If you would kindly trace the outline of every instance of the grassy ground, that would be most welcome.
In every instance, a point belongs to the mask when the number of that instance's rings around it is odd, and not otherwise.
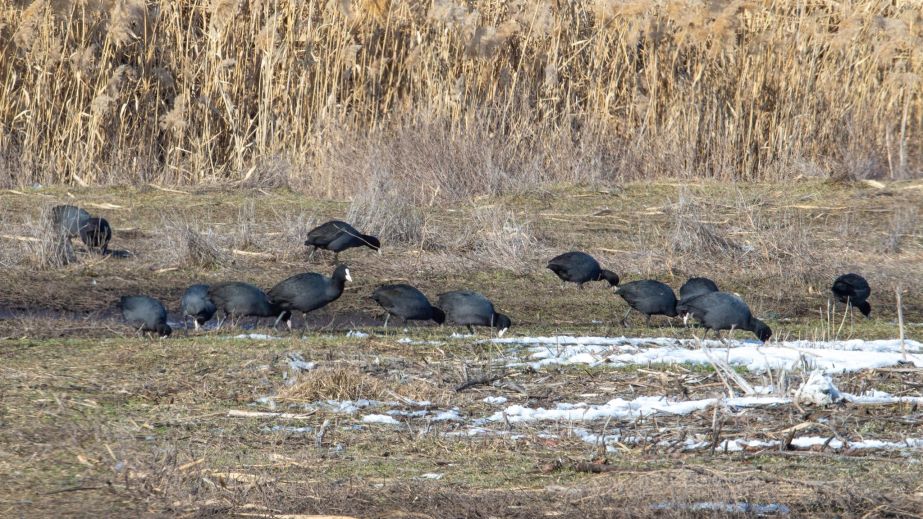
[[[918,436],[919,410],[908,406],[779,407],[607,423],[490,424],[488,436],[452,436],[465,430],[460,423],[408,418],[401,426],[363,424],[357,416],[301,405],[322,399],[428,400],[438,411],[455,408],[467,419],[487,416],[499,408],[483,403],[484,396],[503,395],[513,404],[550,407],[560,402],[598,403],[643,395],[701,398],[721,395],[723,387],[712,370],[687,367],[516,369],[492,384],[454,391],[466,378],[497,371],[508,353],[467,339],[409,345],[379,334],[380,313],[366,297],[382,281],[408,280],[430,294],[464,286],[485,292],[514,322],[513,334],[571,333],[688,336],[691,332],[655,319],[655,328],[617,326],[625,305],[601,284],[581,290],[560,286],[542,261],[572,247],[590,251],[625,280],[655,277],[677,288],[688,275],[710,275],[724,288],[739,292],[780,337],[897,337],[894,286],[901,286],[907,337],[920,339],[923,302],[920,293],[921,227],[910,210],[921,206],[921,184],[836,184],[807,182],[793,185],[635,184],[609,191],[570,188],[427,210],[421,243],[385,245],[381,258],[364,249],[345,253],[355,280],[341,299],[308,320],[315,333],[276,340],[229,340],[214,332],[187,335],[180,329],[167,341],[139,340],[111,309],[120,294],[145,293],[161,298],[174,313],[182,290],[193,281],[247,280],[265,288],[298,271],[330,271],[326,257],[309,263],[300,241],[313,223],[344,213],[345,204],[315,201],[287,191],[42,190],[0,193],[3,228],[0,277],[0,424],[0,515],[103,515],[268,516],[272,514],[331,513],[370,517],[695,516],[692,502],[784,504],[794,516],[910,516],[923,506],[918,451],[830,451],[684,452],[646,440],[608,452],[577,437],[575,428],[671,441],[692,435],[785,439],[787,429],[805,423],[799,434],[894,440]],[[108,218],[116,232],[111,247],[132,253],[126,260],[79,254],[79,262],[59,269],[42,266],[41,208],[70,200]],[[873,283],[873,320],[826,318],[828,287],[836,273],[860,271]],[[870,370],[837,378],[840,390],[919,395],[923,374],[909,370]],[[181,229],[194,227],[218,254],[215,266],[195,265]],[[296,377],[285,360],[296,351],[319,368]],[[415,340],[442,339],[448,330],[426,327],[410,331]],[[291,412],[296,416],[236,417],[228,411]],[[372,330],[370,338],[345,337],[344,329]],[[256,400],[273,395],[277,409]]]

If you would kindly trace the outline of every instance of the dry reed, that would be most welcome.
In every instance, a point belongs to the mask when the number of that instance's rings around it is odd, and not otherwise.
[[[433,174],[424,179],[437,197],[457,197],[549,182],[665,177],[736,179],[789,179],[808,174],[854,177],[906,178],[920,175],[923,143],[923,28],[918,1],[861,0],[853,3],[647,1],[554,3],[541,0],[412,3],[404,2],[270,2],[242,7],[237,0],[146,2],[127,0],[78,2],[37,0],[0,8],[0,157],[6,173],[0,184],[149,182],[194,183],[243,179],[253,167],[279,156],[293,157],[297,184],[316,196],[347,196],[366,179],[354,167],[328,167],[349,147],[364,151],[416,130],[415,155],[394,157],[393,174],[416,170],[427,148],[447,155],[435,169],[466,170],[465,183]]]

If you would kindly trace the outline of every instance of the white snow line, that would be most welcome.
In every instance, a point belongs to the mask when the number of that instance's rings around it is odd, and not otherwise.
[[[314,414],[298,414],[279,412],[264,412],[240,410],[229,410],[227,415],[228,417],[243,418],[276,418],[296,420],[303,420],[308,419]]]

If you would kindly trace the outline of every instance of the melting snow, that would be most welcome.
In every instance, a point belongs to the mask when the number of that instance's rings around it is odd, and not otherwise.
[[[369,334],[361,331],[355,330],[349,330],[346,335],[347,337],[360,338],[365,338],[369,337]]]
[[[391,425],[400,425],[400,422],[392,417],[387,415],[377,414],[371,414],[363,417],[361,422],[368,423],[377,423]]]
[[[273,336],[265,334],[250,333],[248,334],[242,334],[230,337],[228,338],[239,339],[264,340],[271,340],[280,339],[280,337]]]
[[[784,505],[772,503],[768,504],[757,504],[745,502],[737,502],[731,503],[715,502],[676,503],[668,502],[651,505],[654,510],[679,510],[702,511],[723,511],[727,513],[738,514],[753,514],[757,515],[778,514],[786,515],[790,513],[790,509]]]
[[[810,375],[808,379],[800,386],[795,395],[795,399],[800,402],[818,405],[825,405],[838,402],[843,400],[842,396],[829,375],[819,370],[815,370]]]
[[[488,396],[483,399],[483,402],[490,404],[496,405],[500,405],[505,403],[509,400],[505,397],[501,396]]]
[[[312,427],[299,427],[278,425],[274,425],[263,429],[264,432],[286,432],[300,434],[310,433],[314,431]]]
[[[535,409],[518,405],[511,406],[488,417],[488,421],[503,421],[507,419],[510,423],[532,421],[588,421],[606,418],[614,418],[624,420],[634,419],[642,416],[661,415],[685,415],[708,408],[720,402],[715,398],[685,401],[671,401],[659,396],[645,396],[629,401],[619,398],[614,399],[604,404],[589,405],[584,403],[558,403],[554,409],[539,408]],[[784,398],[760,396],[749,396],[723,399],[719,401],[729,407],[749,407],[787,403],[791,400]]]
[[[702,341],[709,354],[733,365],[746,367],[749,371],[764,372],[769,369],[791,369],[799,365],[812,369],[822,369],[826,374],[897,365],[903,359],[900,340],[882,340],[870,341],[856,340],[823,342],[807,341],[782,341],[763,346],[754,340],[729,341],[730,348],[720,341]],[[697,346],[696,341],[667,338],[585,337],[556,336],[498,339],[493,339],[495,343],[529,345],[530,365],[535,368],[557,364],[588,364],[593,365],[610,364],[614,366],[682,363],[709,364],[708,354]],[[923,343],[906,339],[907,360],[917,366],[923,366]]]
[[[462,419],[457,408],[452,409],[447,411],[443,411],[436,414],[433,418],[434,421],[461,421]]]

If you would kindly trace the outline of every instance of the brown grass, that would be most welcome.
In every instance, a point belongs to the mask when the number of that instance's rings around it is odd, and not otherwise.
[[[165,249],[172,256],[170,261],[173,265],[209,269],[215,269],[227,263],[227,253],[216,242],[216,238],[212,230],[201,232],[197,230],[188,223],[165,224],[163,233]]]
[[[158,182],[180,184],[234,180],[296,186],[314,195],[343,197],[365,183],[361,171],[337,157],[391,149],[392,175],[410,175],[433,196],[448,198],[527,188],[537,183],[666,177],[736,179],[790,179],[821,174],[839,178],[906,178],[920,175],[923,120],[923,44],[918,2],[866,0],[845,4],[664,1],[554,3],[538,0],[413,3],[380,1],[303,3],[286,0],[244,9],[237,0],[76,2],[35,0],[0,9],[0,139],[5,186],[63,182],[79,184]]]

